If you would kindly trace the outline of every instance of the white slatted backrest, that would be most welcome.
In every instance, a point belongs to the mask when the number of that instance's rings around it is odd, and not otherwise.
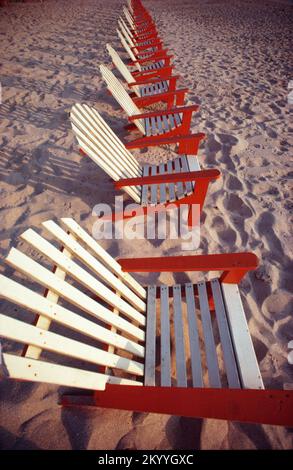
[[[119,18],[122,24],[127,32],[128,36],[130,36],[133,40],[133,35],[128,27],[126,23],[122,17]]]
[[[129,43],[130,47],[135,47],[135,45],[132,39],[129,35],[127,31],[124,27],[123,23],[119,20],[118,19],[118,24],[122,33],[127,41]]]
[[[73,386],[81,388],[104,389],[106,382],[137,385],[141,383],[133,380],[132,375],[142,377],[144,372],[143,362],[144,348],[139,342],[144,342],[145,334],[146,291],[131,275],[123,273],[117,262],[86,232],[72,219],[63,219],[65,230],[52,220],[42,223],[49,234],[66,249],[61,251],[51,242],[31,229],[26,230],[21,236],[33,249],[39,260],[40,255],[64,270],[67,276],[75,280],[74,284],[58,277],[51,271],[29,256],[14,248],[10,250],[6,260],[15,270],[41,286],[57,293],[61,298],[66,300],[66,306],[55,303],[48,297],[25,286],[25,280],[19,282],[0,274],[0,297],[25,309],[32,314],[37,315],[38,321],[32,324],[0,313],[0,336],[41,350],[53,352],[57,357],[55,363],[38,360],[39,356],[25,354],[25,358],[4,354],[4,361],[10,377]],[[60,365],[58,356],[68,357],[81,361],[116,369],[131,374],[131,378],[114,377],[78,368]],[[53,322],[62,325],[62,330],[57,333],[48,330]],[[129,359],[117,354],[120,349],[129,352],[133,357]],[[100,343],[109,345],[113,348],[110,352],[101,348]],[[40,326],[39,318],[47,318],[46,326]],[[71,336],[73,331],[81,334],[78,340]],[[67,256],[67,249],[72,256]],[[123,318],[118,314],[123,312]],[[89,344],[89,338],[94,346]]]
[[[71,108],[70,119],[72,124],[72,128],[75,134],[81,149],[111,177],[116,181],[122,178],[138,177],[142,175],[142,170],[138,162],[129,152],[121,141],[106,123],[97,111],[93,108],[85,104],[76,104]],[[126,186],[125,190],[138,204],[141,199],[141,186],[131,187]]]
[[[120,41],[130,58],[133,62],[136,62],[136,58],[133,52],[130,48],[127,42],[119,30],[117,28],[117,31]],[[141,67],[139,63],[136,63],[135,65],[138,71],[141,71]]]
[[[111,57],[114,64],[124,78],[127,83],[129,84],[135,82],[135,79],[130,72],[118,54],[111,46],[111,45],[107,44],[106,47]],[[132,88],[134,92],[135,92],[137,96],[140,96],[140,90],[139,86],[136,86],[132,87]]]
[[[131,28],[134,29],[135,26],[132,18],[129,12],[129,11],[125,5],[123,8],[123,10],[124,14]]]
[[[111,93],[115,98],[120,105],[124,110],[128,116],[133,116],[141,113],[141,112],[124,88],[122,84],[106,66],[102,65],[101,64],[100,69],[102,76],[106,83],[108,88]],[[145,135],[145,130],[144,123],[143,119],[139,119],[134,121],[135,124],[140,131]]]

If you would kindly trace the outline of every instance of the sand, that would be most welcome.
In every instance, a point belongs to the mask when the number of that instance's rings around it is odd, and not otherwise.
[[[266,388],[292,388],[292,369],[287,360],[288,344],[293,332],[290,307],[292,280],[292,233],[289,228],[292,217],[292,162],[290,158],[288,86],[292,43],[292,8],[287,1],[206,1],[144,0],[156,21],[163,40],[175,57],[176,70],[181,76],[180,85],[190,87],[189,103],[199,103],[202,107],[193,119],[192,130],[205,132],[208,137],[198,153],[203,168],[219,168],[223,177],[210,187],[204,210],[200,244],[196,253],[252,251],[260,258],[260,267],[242,280],[241,290],[249,325]],[[0,10],[2,104],[0,108],[1,227],[1,258],[5,257],[9,249],[24,230],[50,218],[73,217],[90,231],[95,220],[91,213],[95,203],[114,201],[114,190],[110,181],[91,160],[80,155],[67,116],[74,102],[85,102],[96,107],[111,126],[123,137],[125,116],[105,90],[97,68],[100,63],[110,63],[104,46],[108,42],[120,49],[115,30],[123,1],[113,0],[51,1],[40,3],[14,3]],[[90,411],[62,409],[57,405],[60,388],[43,384],[18,383],[2,379],[1,384],[1,448],[9,449],[283,449],[292,447],[292,436],[285,428],[99,409]],[[183,252],[176,241],[129,241],[102,241],[114,256],[152,255],[159,256]],[[169,157],[173,151],[161,148],[134,152],[140,161],[158,162]],[[148,284],[153,281],[174,282],[173,275],[137,276]],[[2,311],[10,312],[12,307],[3,302]],[[0,272],[11,273],[3,263]],[[14,349],[4,341],[4,348]]]

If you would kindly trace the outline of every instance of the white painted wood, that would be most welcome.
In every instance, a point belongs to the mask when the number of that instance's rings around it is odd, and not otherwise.
[[[18,320],[12,318],[0,313],[0,336],[12,340],[25,344],[31,344],[44,350],[49,351],[73,358],[89,362],[95,364],[116,368],[138,376],[143,376],[144,372],[144,366],[136,361],[130,360],[114,354],[109,353],[100,349],[60,335],[52,332],[46,331]]]
[[[212,327],[210,311],[208,301],[206,286],[205,281],[197,284],[199,299],[201,316],[205,345],[206,357],[210,387],[217,388],[221,388],[221,382],[220,378],[218,362],[216,350]]]
[[[145,300],[147,296],[146,289],[139,284],[129,273],[122,271],[121,265],[88,234],[74,219],[70,218],[62,218],[61,221],[66,227],[76,238],[84,243],[86,247],[93,251],[96,257],[109,269],[114,273],[139,296]]]
[[[170,324],[169,301],[169,290],[168,286],[160,286],[160,308],[161,330],[161,386],[171,387],[171,362],[170,339]]]
[[[147,314],[146,337],[145,362],[145,373],[144,382],[145,386],[155,386],[155,377],[156,355],[156,286],[148,286],[147,307]]]
[[[107,85],[110,91],[116,100],[124,110],[128,116],[132,116],[140,114],[140,110],[139,109],[128,94],[121,83],[107,67],[101,64],[100,68],[101,74]],[[139,130],[144,134],[145,134],[144,120],[138,119],[133,121]]]
[[[185,347],[184,342],[183,325],[182,310],[181,285],[173,285],[173,296],[174,318],[175,346],[176,366],[176,371],[177,387],[187,387],[186,362]]]
[[[59,266],[84,286],[105,302],[114,307],[118,308],[118,310],[132,320],[136,320],[139,325],[145,326],[145,316],[140,313],[134,308],[122,299],[117,296],[114,292],[89,273],[75,262],[67,257],[49,242],[32,229],[27,229],[21,236],[21,238],[38,250],[55,264]]]
[[[33,314],[40,314],[43,318],[47,318],[49,323],[54,321],[62,325],[100,342],[108,344],[131,353],[138,357],[143,358],[145,352],[144,347],[138,344],[133,341],[118,334],[113,334],[110,330],[99,325],[89,320],[54,302],[13,280],[0,274],[0,297],[8,300],[22,307],[27,309]]]
[[[23,356],[27,357],[37,359],[41,356],[42,349],[36,346],[28,344]],[[48,330],[51,323],[50,319],[45,316],[39,315],[36,321],[36,326],[44,330]],[[44,296],[50,301],[57,304],[59,297],[54,291],[48,290]],[[64,280],[66,275],[65,271],[58,267],[57,266],[54,273],[56,277]],[[62,250],[66,256],[70,258],[71,256],[70,252],[66,248]],[[68,235],[73,241],[74,235]],[[35,312],[38,313],[40,312]]]
[[[93,390],[104,390],[107,383],[139,386],[143,384],[137,381],[126,379],[120,377],[112,376],[70,367],[45,362],[4,353],[3,356],[3,368],[6,372],[7,376],[12,379],[26,380],[34,382],[41,382],[71,387]]]
[[[127,150],[123,144],[115,135],[94,109],[84,105],[75,104],[72,108],[70,116],[73,130],[77,138],[80,148],[111,177],[116,181],[122,178],[133,177],[141,176],[141,169],[138,163]],[[140,199],[141,187],[124,187],[125,191],[138,203]]]
[[[238,370],[241,378],[241,383],[243,388],[258,389],[263,389],[264,387],[258,364],[248,326],[240,295],[237,284],[228,284],[222,283],[221,286],[228,320],[235,353],[238,366]]]
[[[189,341],[190,347],[191,363],[192,377],[193,387],[204,387],[203,378],[199,337],[197,322],[196,317],[196,312],[194,294],[194,287],[190,282],[185,285],[185,291],[187,307],[187,313],[189,333]]]
[[[38,282],[42,285],[54,291],[67,300],[78,307],[109,325],[113,326],[122,331],[143,342],[145,335],[143,331],[129,322],[114,314],[109,310],[67,282],[56,278],[54,274],[15,248],[12,248],[9,253],[6,259],[7,263]]]
[[[58,225],[53,220],[49,220],[42,223],[43,226],[69,250],[69,253],[73,254],[105,282],[118,292],[140,312],[146,312],[146,303],[141,299],[117,277],[99,261],[85,249],[75,240],[69,235]],[[69,256],[66,253],[65,256]]]
[[[211,285],[214,302],[217,321],[220,337],[223,354],[223,358],[226,371],[229,388],[240,388],[240,384],[237,367],[230,335],[229,328],[226,316],[225,308],[222,296],[221,288],[218,279],[211,280]]]
[[[120,73],[128,84],[132,83],[136,81],[135,79],[125,64],[122,60],[119,55],[115,50],[110,44],[106,44],[106,47],[111,58],[114,64]],[[132,89],[136,94],[140,98],[141,94],[139,86],[133,86]]]

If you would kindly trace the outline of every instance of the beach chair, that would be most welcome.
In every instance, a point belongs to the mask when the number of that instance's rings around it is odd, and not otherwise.
[[[158,36],[157,30],[155,25],[153,21],[151,20],[147,23],[146,21],[145,26],[139,26],[141,27],[136,26],[132,17],[132,16],[126,6],[123,7],[123,12],[127,21],[129,26],[129,30],[131,33],[133,38],[154,38]]]
[[[154,212],[166,211],[169,207],[174,208],[186,203],[189,207],[188,222],[190,226],[198,222],[192,211],[193,206],[198,205],[199,213],[202,209],[209,184],[220,177],[220,171],[212,169],[201,170],[196,154],[199,141],[204,138],[204,134],[186,136],[194,147],[195,153],[191,155],[183,154],[172,160],[158,165],[145,164],[142,167],[102,118],[96,110],[85,104],[76,104],[71,109],[70,118],[73,130],[82,153],[88,156],[112,178],[116,189],[122,189],[137,203],[142,206],[142,215]],[[116,215],[117,219],[121,217],[128,218],[134,215],[132,210]]]
[[[125,127],[129,130],[137,129],[145,137],[131,141],[132,148],[137,147],[145,147],[149,145],[155,145],[163,139],[174,136],[183,136],[189,134],[190,130],[192,116],[193,112],[198,111],[199,105],[182,106],[169,109],[143,112],[140,111],[137,105],[127,92],[120,81],[114,75],[106,66],[102,65],[100,67],[101,74],[107,86],[108,90],[126,113],[131,124]],[[148,104],[161,101],[160,95],[156,94],[148,97]],[[173,92],[175,97],[177,92]]]
[[[138,71],[156,70],[164,67],[168,67],[172,66],[171,61],[173,55],[169,55],[165,52],[152,53],[152,52],[139,55],[136,57],[134,53],[125,39],[119,29],[117,29],[118,36],[122,44],[130,59],[129,63],[128,65],[136,67]]]
[[[108,43],[106,47],[113,63],[116,67],[127,83],[129,88],[133,90],[135,96],[131,96],[133,100],[138,107],[143,107],[153,103],[153,96],[155,96],[156,101],[162,101],[166,103],[168,109],[174,106],[179,106],[184,105],[185,95],[189,91],[187,88],[181,89],[176,89],[177,80],[180,76],[164,76],[164,81],[161,77],[157,77],[155,73],[149,74],[149,73],[134,77],[116,51]]]
[[[141,37],[136,36],[135,39],[128,28],[123,19],[118,19],[118,24],[121,32],[125,38],[132,50],[137,54],[141,51],[144,51],[148,49],[152,49],[153,51],[158,50],[158,51],[163,49],[163,45],[161,40],[158,37],[154,38],[145,37],[144,35]]]
[[[127,65],[132,68],[132,74],[135,78],[149,74],[155,78],[160,77],[164,78],[172,75],[173,66],[170,62],[171,56],[166,56],[160,60],[154,58],[154,63],[150,60],[145,60],[137,61],[134,55],[126,41],[123,37],[119,31],[118,32],[120,36],[121,42],[131,61],[128,61]]]
[[[237,285],[245,273],[257,267],[257,258],[251,253],[130,259],[116,260],[106,251],[72,218],[63,218],[60,225],[51,220],[43,222],[43,228],[50,237],[50,241],[31,228],[21,235],[22,249],[11,248],[5,260],[17,275],[10,276],[0,275],[0,297],[5,300],[0,317],[0,336],[5,339],[1,360],[2,377],[33,382],[42,382],[70,388],[60,401],[63,406],[94,406],[184,416],[220,419],[291,426],[292,422],[293,391],[264,390],[262,380]],[[153,272],[202,271],[223,271],[222,277],[173,285],[150,285],[145,287],[128,272],[136,271]],[[15,349],[18,344],[25,345],[21,355]],[[175,345],[175,368],[171,361]],[[50,262],[54,266],[52,271],[47,267]],[[220,344],[223,357],[219,356]],[[158,335],[156,323],[160,326]]]

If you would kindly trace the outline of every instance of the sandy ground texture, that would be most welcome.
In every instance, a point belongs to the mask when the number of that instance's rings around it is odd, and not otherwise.
[[[201,104],[201,111],[194,116],[192,130],[206,132],[207,138],[199,153],[203,168],[220,168],[223,177],[210,187],[204,210],[199,253],[253,251],[260,259],[260,267],[243,280],[241,289],[250,329],[265,385],[272,388],[291,388],[292,369],[287,360],[288,342],[292,337],[290,290],[292,286],[292,234],[289,229],[292,216],[292,164],[290,160],[289,119],[287,89],[292,51],[292,5],[283,1],[197,0],[144,0],[153,14],[162,37],[175,57],[176,70],[182,75],[180,85],[190,87],[189,101]],[[51,1],[31,4],[14,3],[0,11],[0,30],[2,103],[0,107],[1,235],[1,259],[5,256],[20,234],[30,226],[39,227],[43,220],[72,216],[90,231],[93,225],[92,208],[99,202],[113,202],[115,194],[110,180],[92,161],[79,155],[68,117],[69,108],[76,102],[85,102],[95,106],[122,137],[125,115],[105,91],[97,65],[110,62],[104,47],[107,41],[121,51],[115,29],[123,2],[116,0]],[[272,449],[292,447],[292,437],[287,429],[271,426],[253,425],[100,409],[90,411],[62,409],[57,404],[60,388],[43,384],[18,383],[2,379],[1,384],[1,448],[8,449]],[[162,256],[182,252],[179,245],[173,241],[102,242],[113,256],[152,255]],[[134,152],[140,162],[159,162],[170,157],[172,150],[161,148]],[[174,282],[178,276],[152,274],[137,277],[145,282]],[[3,302],[2,311],[16,315],[14,307]],[[11,273],[2,262],[1,272]],[[4,342],[5,350],[17,348]]]

